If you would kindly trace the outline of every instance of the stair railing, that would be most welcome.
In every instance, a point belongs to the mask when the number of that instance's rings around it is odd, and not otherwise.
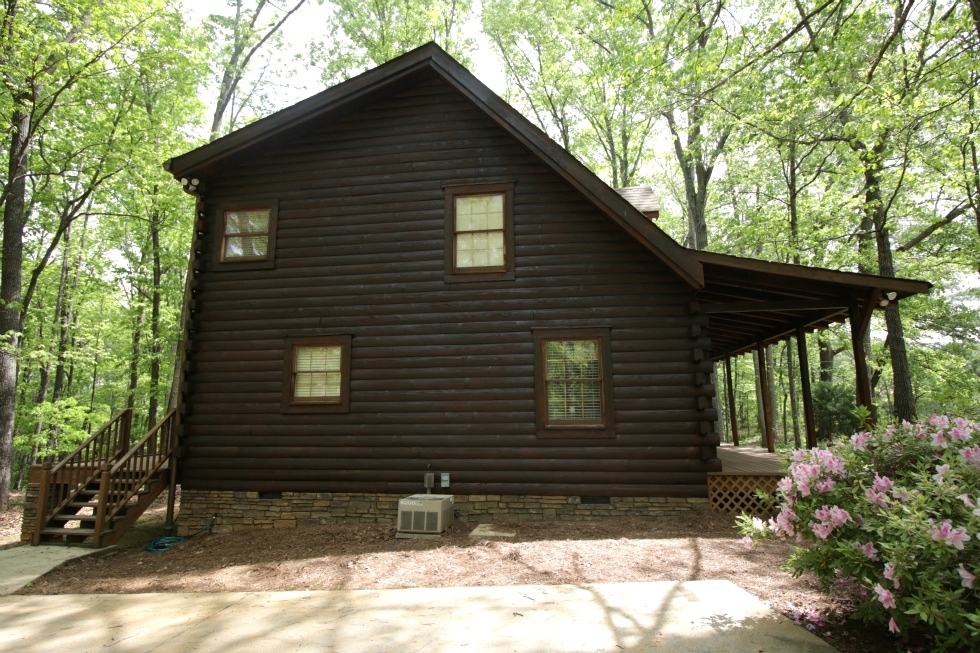
[[[116,415],[105,425],[81,444],[76,450],[52,467],[46,466],[42,469],[37,506],[37,522],[33,538],[33,544],[39,544],[42,530],[47,522],[60,512],[72,499],[78,491],[97,478],[104,465],[109,463],[128,450],[131,430],[132,410],[127,408]]]
[[[160,469],[168,461],[176,443],[176,410],[172,410],[138,442],[132,446],[110,467],[107,463],[101,470],[99,499],[93,537],[93,545],[98,547],[107,525],[111,525],[113,519]]]

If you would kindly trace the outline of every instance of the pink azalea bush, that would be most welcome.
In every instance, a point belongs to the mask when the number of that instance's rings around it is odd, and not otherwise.
[[[861,616],[887,623],[890,631],[897,634],[914,627],[928,629],[940,651],[968,647],[980,637],[980,583],[975,582],[980,570],[980,425],[969,420],[935,415],[917,424],[904,423],[858,434],[830,448],[794,452],[787,476],[778,484],[779,513],[767,522],[746,516],[738,518],[747,549],[755,539],[791,537],[802,543],[786,564],[795,575],[813,571],[827,587],[846,578],[859,583],[868,592]]]

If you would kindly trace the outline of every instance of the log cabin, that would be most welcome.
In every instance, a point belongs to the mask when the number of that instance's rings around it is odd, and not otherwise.
[[[805,362],[805,333],[850,318],[858,355],[873,309],[927,289],[927,283],[759,261],[685,249],[652,221],[660,207],[636,188],[616,192],[434,44],[426,45],[193,151],[167,161],[165,167],[196,199],[197,222],[188,280],[176,447],[181,496],[179,532],[186,535],[217,513],[216,530],[286,527],[345,519],[392,520],[399,497],[423,491],[425,474],[434,474],[436,492],[453,494],[462,519],[586,519],[604,515],[654,516],[698,509],[707,502],[709,474],[722,472],[713,363],[792,336],[798,338]],[[871,406],[866,370],[858,370],[858,400]]]

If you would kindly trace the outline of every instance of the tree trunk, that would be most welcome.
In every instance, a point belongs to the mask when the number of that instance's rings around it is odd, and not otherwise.
[[[914,422],[916,418],[916,405],[902,324],[898,304],[892,301],[885,310],[888,346],[893,375],[894,401],[895,414],[900,419]],[[881,173],[880,153],[884,146],[880,142],[874,149],[876,157],[872,163],[866,163],[865,178],[865,214],[872,221],[877,254],[878,274],[883,277],[894,278],[895,274],[890,234],[887,224],[886,208],[880,191]]]
[[[817,338],[819,353],[819,380],[823,382],[832,382],[833,378],[834,362],[836,353],[830,343],[823,338],[822,334],[818,334]]]
[[[134,318],[134,329],[132,339],[132,343],[131,356],[129,370],[129,382],[127,390],[127,399],[126,406],[130,409],[134,409],[139,377],[139,363],[141,352],[141,339],[144,319],[142,306],[137,306]]]
[[[159,215],[156,210],[150,221],[153,269],[151,310],[150,374],[149,387],[148,428],[152,428],[157,422],[159,382],[160,376],[160,355],[161,351],[160,338],[160,315],[162,270],[160,253],[159,232]]]
[[[26,164],[30,130],[30,114],[19,105],[14,110],[11,121],[12,128],[8,153],[8,195],[4,206],[3,243],[0,276],[0,337],[4,346],[0,348],[0,512],[9,509],[11,475],[14,455],[13,442],[17,398],[18,356],[21,345],[23,234],[25,225]]]

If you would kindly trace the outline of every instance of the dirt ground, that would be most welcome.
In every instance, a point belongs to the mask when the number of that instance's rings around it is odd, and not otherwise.
[[[20,540],[21,528],[23,513],[23,501],[24,497],[23,493],[11,493],[11,508],[5,512],[0,512],[0,550],[18,545]]]
[[[711,512],[663,519],[610,518],[592,522],[495,522],[495,530],[516,532],[513,538],[473,539],[468,536],[478,523],[457,523],[437,540],[395,539],[394,526],[373,524],[334,524],[315,528],[196,536],[166,552],[147,552],[143,545],[162,535],[165,512],[165,494],[150,508],[110,555],[71,561],[18,592],[24,594],[261,591],[355,589],[542,584],[570,584],[721,579],[735,583],[826,640],[843,653],[930,650],[926,643],[895,640],[883,627],[865,625],[852,619],[858,590],[844,586],[824,595],[813,577],[795,578],[780,569],[793,546],[786,542],[762,542],[749,552],[742,544],[730,517]]]

